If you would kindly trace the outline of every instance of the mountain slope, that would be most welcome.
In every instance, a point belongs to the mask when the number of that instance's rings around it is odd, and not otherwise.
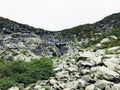
[[[22,24],[0,17],[0,38],[1,43],[0,48],[3,49],[9,48],[10,49],[27,49],[31,51],[37,55],[44,55],[48,56],[47,55],[51,57],[52,56],[60,56],[66,53],[72,48],[74,49],[73,44],[75,44],[76,43],[69,44],[70,42],[74,42],[78,41],[80,44],[79,45],[83,47],[87,47],[94,44],[98,43],[99,39],[103,36],[103,33],[106,33],[120,26],[120,13],[118,13],[109,16],[100,21],[93,24],[89,24],[77,26],[72,28],[56,32],[47,31],[42,29],[35,28],[27,25]]]
[[[56,32],[49,31],[42,29],[32,27],[28,25],[21,24],[11,20],[0,17],[0,88],[4,90],[11,86],[18,85],[8,90],[12,90],[14,89],[19,90],[19,88],[25,90],[37,90],[35,89],[42,90],[115,90],[115,89],[119,90],[120,86],[120,12],[106,17],[102,20],[92,24],[88,24],[82,25]],[[45,57],[52,58],[47,60]],[[54,72],[52,71],[54,67]],[[38,82],[35,81],[38,80]],[[50,80],[45,80],[48,79]]]

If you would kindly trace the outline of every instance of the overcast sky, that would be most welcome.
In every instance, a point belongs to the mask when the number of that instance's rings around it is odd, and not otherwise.
[[[42,28],[48,30],[61,30],[66,28],[70,28],[75,26],[87,23],[92,23],[98,21],[102,19],[106,16],[111,15],[109,14],[120,12],[120,0],[0,0],[0,16],[22,23],[31,25],[32,26],[39,28]]]

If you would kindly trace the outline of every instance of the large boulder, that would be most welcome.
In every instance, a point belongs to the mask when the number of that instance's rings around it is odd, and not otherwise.
[[[77,90],[77,89],[79,85],[79,81],[71,81],[73,82],[68,82],[65,87],[68,88]]]
[[[105,89],[107,87],[111,87],[115,84],[114,83],[104,80],[98,80],[95,84],[95,88],[99,88],[101,90]]]
[[[60,72],[56,73],[55,79],[56,78],[58,80],[65,78],[68,78],[69,74],[68,71],[64,71]]]
[[[116,36],[112,35],[108,37],[111,39],[116,40],[118,38]]]
[[[77,72],[78,70],[78,68],[73,66],[74,67],[70,67],[66,69],[70,72]]]
[[[86,90],[94,90],[95,86],[94,84],[90,84],[92,85],[88,85],[85,89]]]
[[[54,79],[51,79],[50,82],[51,85],[54,85],[58,82]]]
[[[112,58],[104,59],[103,60],[104,65],[106,65],[109,69],[113,71],[118,71],[116,70],[120,69],[120,67],[119,63],[120,63],[119,59],[115,57],[110,57]]]
[[[111,90],[120,90],[120,84],[115,84],[112,88]]]
[[[117,78],[119,78],[119,74],[118,73],[111,70],[104,66],[100,67],[97,67],[90,71],[93,73],[94,72],[96,78],[100,78],[110,80]]]
[[[110,41],[110,39],[109,38],[105,38],[103,39],[102,39],[100,43],[105,43]]]
[[[91,57],[95,57],[95,53],[91,51],[84,51],[83,54],[82,52],[80,56],[82,57],[86,57],[90,58]]]

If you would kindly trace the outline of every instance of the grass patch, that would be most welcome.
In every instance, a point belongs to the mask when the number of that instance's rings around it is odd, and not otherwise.
[[[115,52],[111,50],[107,50],[106,49],[105,54],[115,54]]]

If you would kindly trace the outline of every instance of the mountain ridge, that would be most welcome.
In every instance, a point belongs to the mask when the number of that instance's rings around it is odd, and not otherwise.
[[[35,53],[41,55],[42,53],[41,52],[43,52],[43,53],[51,51],[55,54],[55,52],[57,56],[61,56],[63,52],[68,52],[68,49],[73,45],[67,44],[71,42],[69,41],[75,42],[77,39],[77,41],[83,43],[79,46],[83,46],[88,47],[88,43],[89,45],[94,44],[96,44],[96,41],[101,37],[100,33],[106,33],[106,32],[118,27],[119,25],[120,27],[120,13],[116,13],[104,18],[104,19],[95,23],[91,24],[80,25],[69,29],[67,29],[60,31],[50,31],[38,28],[35,28],[31,26],[25,24],[21,24],[17,22],[9,20],[9,19],[4,18],[0,17],[0,29],[1,33],[0,33],[5,39],[5,36],[9,36],[8,45],[9,46],[14,48],[19,47],[18,43],[20,42],[23,43],[23,46],[26,47],[31,50]],[[39,41],[31,44],[33,48],[27,43],[26,42],[26,41],[27,39],[29,43],[31,43],[28,38],[34,38]],[[2,41],[2,37],[1,36],[1,41],[4,42],[4,44],[0,47],[5,47],[7,43],[4,40]],[[21,40],[17,42],[13,39],[21,39]],[[45,49],[49,47],[53,49],[51,50]],[[15,42],[17,43],[13,43],[9,45],[10,42]],[[65,50],[65,51],[63,50],[64,48]],[[53,48],[54,46],[54,50]],[[38,44],[35,44],[36,43]],[[15,45],[12,45],[13,44]]]
[[[111,20],[115,19],[113,20],[117,19],[118,20],[120,16],[119,15],[120,13],[116,13],[112,14],[103,18],[102,20],[98,21],[97,21],[94,23],[91,24],[96,24],[102,22],[102,23],[107,21]],[[36,27],[30,26],[27,24],[22,24],[15,21],[11,20],[7,18],[4,18],[0,16],[0,20],[3,19],[5,21],[9,21],[14,23],[19,24],[26,26],[28,26],[34,28]],[[82,24],[84,25],[78,25],[71,28],[66,28],[69,29],[71,29],[79,26],[83,26],[87,24]],[[49,31],[52,32],[60,32],[58,31]],[[61,29],[63,30],[59,30],[62,31],[67,29],[63,29]],[[42,29],[40,28],[35,28],[38,29]],[[50,30],[45,30],[48,31]],[[88,22],[88,24],[89,24],[89,23]]]

